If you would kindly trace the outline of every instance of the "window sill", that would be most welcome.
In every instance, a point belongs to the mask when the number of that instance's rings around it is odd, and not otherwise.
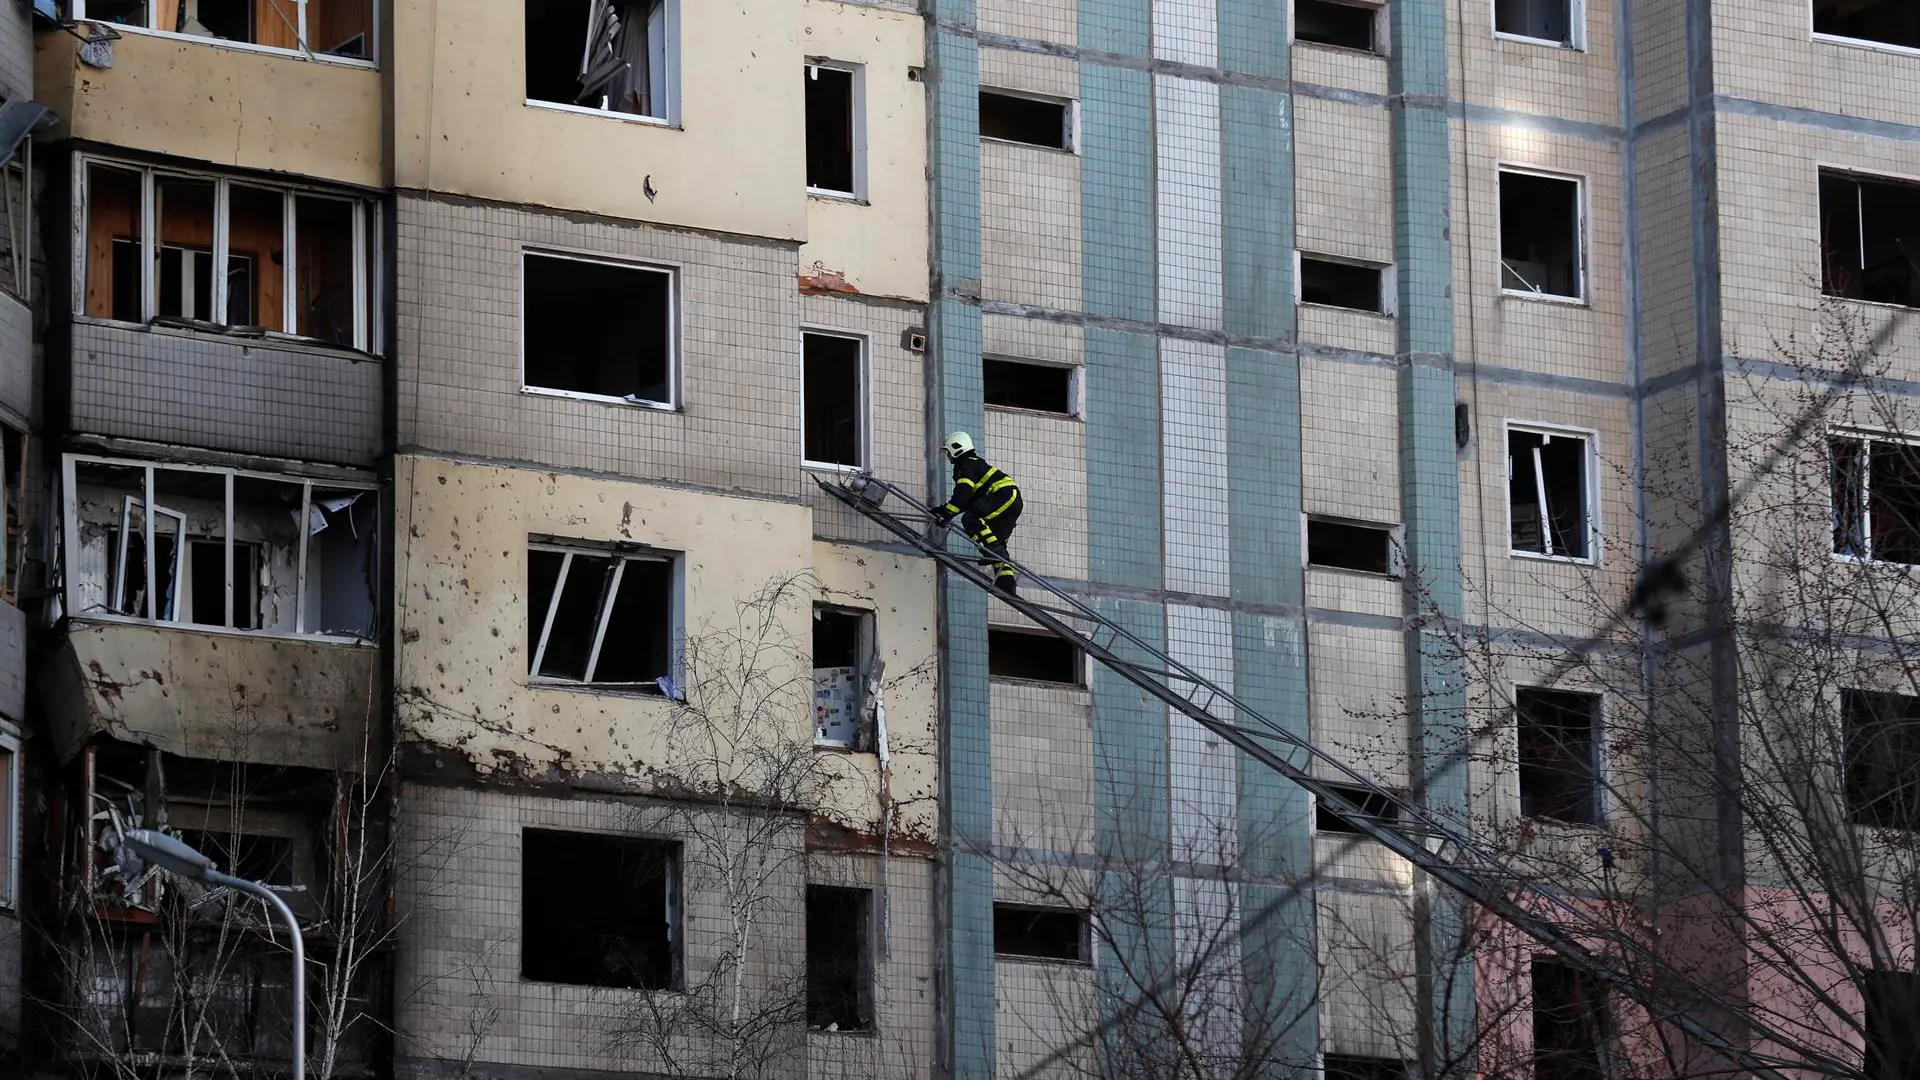
[[[816,738],[812,743],[812,747],[817,751],[839,753],[850,755],[873,755],[877,752],[870,750],[862,750],[855,744],[820,740]]]
[[[1050,968],[1077,968],[1091,971],[1093,965],[1091,960],[1033,956],[995,952],[994,957],[996,963],[1030,964]]]
[[[1582,296],[1567,296],[1509,288],[1502,285],[1501,293],[1503,298],[1552,304],[1571,307],[1589,307],[1589,300]]]
[[[835,1038],[846,1037],[868,1039],[877,1039],[879,1034],[876,1028],[871,1026],[858,1029],[844,1029],[830,1030],[809,1026],[808,1031],[809,1036],[819,1036]]]
[[[1316,572],[1351,578],[1384,582],[1395,582],[1401,579],[1400,573],[1359,570],[1350,568],[1307,563],[1305,569]]]
[[[1390,321],[1396,317],[1393,313],[1375,310],[1347,307],[1339,305],[1318,303],[1301,300],[1297,302],[1297,306],[1316,310],[1346,313],[1370,317]]]
[[[1574,41],[1546,39],[1494,30],[1493,37],[1497,40],[1529,45],[1552,48],[1566,51],[1584,53],[1584,44]]]
[[[1336,54],[1342,55],[1368,57],[1383,61],[1387,59],[1386,54],[1375,49],[1367,49],[1306,40],[1295,38],[1292,42],[1293,46],[1329,51]]]
[[[1607,828],[1605,822],[1577,823],[1541,816],[1530,816],[1522,814],[1516,816],[1516,823],[1539,830],[1544,830],[1556,833],[1579,835],[1588,835],[1605,832]]]
[[[1078,424],[1083,422],[1083,417],[1076,413],[1012,406],[987,404],[983,407],[985,411],[1045,418],[1069,422]]]
[[[870,470],[865,466],[803,460],[802,465],[803,469],[810,472],[817,472],[848,476],[866,474]]]
[[[1816,42],[1843,47],[1907,57],[1920,57],[1920,47],[1907,46],[1815,31],[1812,35],[1812,40]]]
[[[1075,683],[1063,683],[1054,681],[990,675],[989,679],[990,683],[1012,686],[1030,687],[1071,692],[1080,695],[1090,695],[1090,687],[1085,684]]]
[[[861,206],[871,205],[867,199],[856,193],[816,188],[810,186],[805,189],[809,198],[827,202]]]
[[[80,19],[81,23],[91,23],[111,28],[115,31],[199,44],[235,51],[256,53],[368,70],[378,70],[377,62],[370,59],[340,56],[329,53],[264,45],[162,30],[98,19]]]
[[[347,634],[296,633],[282,631],[248,630],[119,615],[102,612],[91,612],[67,617],[67,623],[75,625],[99,624],[104,625],[143,626],[155,629],[184,632],[202,633],[219,636],[252,638],[371,648],[377,647],[373,639]]]
[[[526,682],[528,689],[556,691],[659,701],[664,703],[670,699],[654,684],[616,683],[590,683],[536,676],[528,676]]]
[[[1599,562],[1591,557],[1578,557],[1558,555],[1549,555],[1537,552],[1509,550],[1509,558],[1535,562],[1569,565],[1597,567]]]
[[[378,362],[385,359],[378,354],[350,346],[333,345],[313,338],[274,331],[252,332],[242,328],[222,327],[216,324],[162,317],[146,322],[130,321],[77,313],[71,320],[77,324],[104,327],[150,333],[225,340],[242,345],[265,345],[342,358],[355,362]]]
[[[552,102],[529,98],[524,98],[525,107],[610,119],[639,125],[670,130],[684,130],[669,118],[626,113],[559,102]]]
[[[1882,309],[1895,312],[1904,312],[1920,310],[1920,304],[1906,304],[1888,301],[1878,301],[1849,297],[1839,294],[1828,293],[1823,289],[1821,295],[1827,299],[1839,301],[1864,307]]]
[[[557,389],[523,385],[521,389],[522,394],[572,399],[660,412],[678,413],[683,411],[679,405],[642,399],[617,397]]]
[[[1833,562],[1868,567],[1880,567],[1911,572],[1920,571],[1920,563],[1911,563],[1834,551],[1831,555]]]
[[[1079,156],[1078,148],[1066,148],[1049,146],[1016,140],[982,135],[980,140],[984,143],[990,143],[1009,146],[1022,147],[1047,153],[1071,157]]]

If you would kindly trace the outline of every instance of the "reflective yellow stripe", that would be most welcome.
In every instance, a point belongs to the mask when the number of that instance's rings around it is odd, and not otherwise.
[[[1018,497],[1019,493],[1015,491],[997,508],[981,516],[982,523],[990,521],[1006,511]]]

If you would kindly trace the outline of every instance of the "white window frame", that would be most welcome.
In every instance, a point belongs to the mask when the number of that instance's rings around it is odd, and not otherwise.
[[[982,354],[982,359],[1005,363],[1067,371],[1069,375],[1068,401],[1069,409],[1066,413],[1001,405],[982,405],[987,412],[997,412],[1080,421],[1084,419],[1086,369],[1084,364],[1027,356],[988,352]]]
[[[17,733],[8,726],[0,723],[0,754],[5,756],[4,762],[0,762],[0,797],[6,804],[4,836],[0,836],[0,859],[4,859],[4,868],[0,868],[0,910],[13,910],[19,902],[20,861],[22,829],[22,776],[21,743]]]
[[[379,268],[383,207],[368,198],[339,191],[213,173],[155,167],[103,156],[75,155],[72,180],[76,194],[72,230],[73,315],[76,319],[105,324],[144,326],[159,318],[159,277],[154,257],[141,257],[141,320],[133,323],[85,313],[89,221],[91,205],[90,172],[95,165],[140,175],[141,254],[161,249],[158,186],[163,181],[211,182],[214,186],[212,263],[215,294],[211,306],[212,322],[224,324],[228,306],[226,275],[219,270],[227,265],[232,187],[281,193],[285,247],[282,262],[282,326],[298,327],[297,199],[304,197],[348,203],[353,209],[354,328],[352,345],[330,344],[286,330],[266,332],[270,340],[302,343],[328,349],[349,349],[378,355],[384,346],[377,310],[384,281]]]
[[[1498,21],[1498,0],[1487,0],[1492,35],[1495,39],[1550,47],[1585,53],[1587,49],[1586,29],[1587,13],[1585,0],[1566,0],[1569,6],[1569,41],[1559,41],[1500,31],[1497,27]]]
[[[650,36],[650,60],[663,70],[661,88],[664,105],[659,116],[643,115],[563,102],[552,102],[525,96],[526,71],[523,48],[520,73],[524,107],[603,118],[654,127],[678,129],[682,127],[680,85],[681,65],[680,0],[662,0],[662,33],[658,39],[657,52],[653,51],[656,39]]]
[[[1920,174],[1913,174],[1879,171],[1865,171],[1854,164],[1832,164],[1822,161],[1815,164],[1815,214],[1824,220],[1824,208],[1820,205],[1818,196],[1822,181],[1828,177],[1844,178],[1858,185],[1869,183],[1897,187],[1920,188]],[[1920,310],[1920,306],[1888,301],[1859,299],[1826,292],[1822,281],[1820,295],[1825,298],[1851,304],[1897,311]],[[1856,187],[1855,227],[1862,244],[1861,254],[1863,263],[1866,234],[1863,209],[1863,192]],[[1824,226],[1816,225],[1820,229],[1819,250],[1823,260],[1825,252]]]
[[[1920,48],[1875,41],[1871,39],[1855,38],[1842,35],[1822,33],[1814,29],[1814,0],[1806,0],[1807,26],[1810,41],[1910,57],[1920,57]]]
[[[1504,462],[1502,495],[1505,521],[1505,536],[1509,556],[1513,558],[1580,565],[1599,566],[1602,539],[1598,474],[1598,433],[1594,430],[1525,421],[1506,420],[1503,424],[1501,447]],[[1513,432],[1582,439],[1585,446],[1584,480],[1589,555],[1583,557],[1518,550],[1513,548],[1512,528],[1513,524],[1512,499],[1513,470],[1510,449]],[[1543,535],[1547,535],[1547,506],[1541,505]],[[1536,481],[1544,488],[1544,482],[1536,470]],[[1552,546],[1550,539],[1544,546]]]
[[[684,591],[685,560],[683,554],[659,549],[617,550],[613,545],[584,542],[571,544],[555,540],[529,540],[527,551],[543,551],[565,555],[554,585],[526,673],[527,685],[539,688],[563,688],[616,693],[650,689],[654,684],[601,682],[591,681],[599,659],[612,605],[603,603],[598,612],[584,679],[577,680],[538,674],[574,555],[617,561],[611,595],[616,596],[628,561],[667,563],[672,569],[669,603],[668,676],[678,683],[682,679],[680,645],[684,637]],[[529,620],[535,614],[529,609]]]
[[[175,627],[207,633],[352,643],[367,640],[356,636],[308,631],[306,584],[311,530],[303,525],[295,558],[294,628],[293,632],[233,627],[234,480],[249,478],[302,487],[300,522],[308,522],[313,512],[315,489],[360,491],[378,496],[379,485],[375,482],[287,475],[191,463],[67,453],[61,463],[62,564],[65,574],[61,592],[65,612],[80,621]],[[179,522],[181,538],[176,544],[176,597],[173,609],[164,617],[156,611],[150,571],[145,616],[125,615],[114,609],[81,609],[75,570],[80,564],[80,535],[76,477],[79,464],[96,464],[143,470],[144,490],[140,495],[126,494],[120,510],[122,549],[129,541],[127,521],[131,507],[140,503],[153,510],[142,514],[142,541],[146,547],[146,566],[152,568],[155,548],[153,522],[158,516]],[[154,471],[206,473],[225,477],[226,518],[223,528],[226,575],[226,626],[183,622],[178,617],[178,594],[185,583],[184,560],[191,537],[185,536],[184,515],[154,503]],[[122,592],[126,562],[121,558],[100,591],[113,603]]]
[[[873,369],[871,336],[859,332],[808,325],[801,330],[801,455],[804,468],[811,471],[852,474],[868,472],[873,466],[872,439],[872,381]],[[857,406],[860,418],[860,428],[857,453],[861,463],[851,466],[830,462],[818,462],[806,458],[805,341],[810,335],[856,341],[860,350],[859,371],[859,401]]]
[[[1854,440],[1861,443],[1867,456],[1860,493],[1862,520],[1862,542],[1867,554],[1857,555],[1831,551],[1831,537],[1828,542],[1831,556],[1835,561],[1920,569],[1920,564],[1911,564],[1879,559],[1873,556],[1871,496],[1872,489],[1871,448],[1874,443],[1889,443],[1910,446],[1920,446],[1920,437],[1900,435],[1888,432],[1856,428],[1835,428],[1828,431],[1823,449],[1831,455],[1830,443],[1836,440]],[[1828,484],[1830,534],[1838,509],[1833,499],[1832,477],[1830,472]]]
[[[1591,739],[1594,824],[1584,825],[1546,819],[1535,819],[1548,826],[1574,830],[1592,831],[1607,829],[1611,820],[1612,802],[1609,789],[1610,761],[1608,749],[1609,707],[1606,693],[1600,689],[1588,686],[1550,686],[1515,679],[1505,682],[1513,717],[1514,748],[1512,793],[1515,816],[1519,820],[1521,801],[1518,741],[1519,729],[1519,691],[1523,689],[1583,694],[1596,699]]]
[[[1037,144],[985,135],[980,135],[981,141],[1054,153],[1061,153],[1079,156],[1081,141],[1079,101],[1075,99],[981,84],[975,93],[983,92],[998,96],[1044,102],[1064,106],[1063,135],[1067,145],[1063,147],[1042,146]]]
[[[308,35],[307,0],[286,0],[296,7],[298,48],[290,48],[235,41],[133,24],[100,20],[101,24],[120,31],[212,45],[224,48],[371,69],[378,68],[379,47],[380,3],[376,0],[371,9],[371,23],[367,32],[368,56],[363,59],[313,51]],[[87,22],[86,0],[71,0],[72,8],[71,18],[76,22]],[[157,8],[149,1],[149,24]]]
[[[524,394],[559,397],[617,405],[630,408],[675,412],[682,408],[681,268],[677,265],[624,259],[579,250],[536,245],[521,247],[517,257],[517,343],[520,391]],[[660,402],[532,385],[527,378],[526,265],[528,256],[560,259],[601,265],[623,270],[637,270],[665,275],[667,279],[667,327],[668,369],[666,382],[670,401]]]
[[[1396,264],[1328,254],[1320,252],[1309,252],[1295,247],[1293,286],[1295,304],[1320,310],[1349,312],[1364,316],[1397,318],[1397,287]],[[1308,302],[1303,299],[1303,260],[1309,256],[1318,261],[1355,266],[1379,271],[1379,311],[1374,311]]]
[[[1520,165],[1496,162],[1495,213],[1496,242],[1494,247],[1501,271],[1497,278],[1502,296],[1575,306],[1589,306],[1591,302],[1589,256],[1589,178],[1583,174],[1562,173]],[[1500,181],[1507,174],[1531,176],[1575,184],[1576,244],[1576,295],[1570,296],[1523,289],[1512,289],[1505,285],[1504,237],[1499,223],[1502,195]]]
[[[869,202],[866,72],[866,64],[835,60],[824,57],[807,57],[804,64],[805,77],[812,79],[816,68],[848,73],[851,77],[852,174],[853,191],[845,191],[807,186],[807,194],[820,198],[865,204]]]

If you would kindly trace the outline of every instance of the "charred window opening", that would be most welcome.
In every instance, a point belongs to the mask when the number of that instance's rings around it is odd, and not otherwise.
[[[524,257],[522,341],[525,385],[530,388],[561,391],[664,406],[673,406],[673,276],[663,269],[528,253]]]
[[[821,605],[814,607],[812,637],[815,702],[815,741],[817,745],[864,748],[872,740],[867,687],[875,666],[874,619],[873,613]]]
[[[618,686],[647,690],[662,690],[660,681],[671,677],[677,607],[676,559],[659,552],[633,553],[537,544],[528,549],[529,676],[538,680]]]
[[[984,404],[989,407],[1027,410],[1065,416],[1077,415],[1074,390],[1076,371],[1071,367],[985,357],[982,361],[984,386]]]
[[[1080,912],[1065,908],[994,903],[994,952],[1001,956],[1085,963],[1090,962],[1090,935],[1086,917]]]
[[[370,40],[373,31],[372,0],[73,0],[73,19],[97,21],[288,50],[302,50],[342,57],[371,58]]]
[[[1376,52],[1376,25],[1379,8],[1337,2],[1333,0],[1294,0],[1295,37],[1298,41],[1370,52]]]
[[[860,338],[811,332],[803,334],[804,459],[810,464],[860,468],[866,463],[866,403],[864,343]]]
[[[1406,1080],[1407,1074],[1406,1062],[1396,1059],[1351,1055],[1326,1054],[1323,1058],[1323,1080]]]
[[[1536,957],[1531,963],[1533,1062],[1535,1080],[1600,1080],[1606,1074],[1603,1065],[1603,1034],[1606,1024],[1607,1000],[1603,985],[1594,977],[1560,963]]]
[[[1920,973],[1887,969],[1862,971],[1863,1023],[1865,1051],[1861,1075],[1869,1080],[1917,1080],[1920,1076],[1920,1034],[1916,1034],[1914,1018],[1920,1016]]]
[[[1519,786],[1521,815],[1578,825],[1598,824],[1597,789],[1597,738],[1600,704],[1598,695],[1522,687],[1516,693]]]
[[[860,83],[857,70],[810,61],[804,68],[804,95],[806,130],[806,186],[816,192],[856,198],[860,192],[859,169],[862,152],[859,127]]]
[[[0,908],[12,907],[18,899],[19,879],[20,825],[17,816],[21,801],[21,773],[17,739],[0,731]]]
[[[1573,45],[1579,0],[1495,0],[1495,33],[1568,46]]]
[[[4,217],[5,227],[0,229],[0,288],[32,305],[31,264],[33,257],[35,199],[33,189],[32,141],[22,142],[10,158],[0,165],[0,217]]]
[[[285,634],[373,637],[377,619],[379,501],[374,490],[214,467],[70,456],[65,462],[66,511],[73,526],[66,537],[68,608],[76,617],[116,616],[170,623]]]
[[[1813,25],[1814,33],[1920,50],[1920,7],[1908,0],[1813,0]]]
[[[979,129],[982,137],[1002,140],[1059,150],[1073,150],[1072,113],[1070,104],[1066,102],[983,89],[979,93]]]
[[[988,664],[990,677],[1075,686],[1085,685],[1085,662],[1081,650],[1068,640],[1047,632],[988,628]]]
[[[1315,831],[1323,833],[1364,835],[1360,829],[1341,816],[1366,818],[1384,824],[1395,822],[1398,816],[1398,808],[1392,799],[1383,794],[1361,787],[1343,784],[1329,784],[1333,795],[1341,802],[1336,806],[1330,804],[1330,800],[1315,797]]]
[[[1307,522],[1307,559],[1308,565],[1392,576],[1396,571],[1392,529],[1386,527],[1309,518]]]
[[[29,442],[25,434],[9,426],[0,425],[0,523],[0,601],[18,604],[27,555],[28,465],[27,457]]]
[[[871,891],[809,884],[806,893],[807,1012],[809,1026],[817,1030],[855,1032],[873,1029],[872,966],[870,946]]]
[[[1510,541],[1513,552],[1586,560],[1592,553],[1592,531],[1589,448],[1586,438],[1562,433],[1512,429],[1508,430]]]
[[[1383,269],[1378,267],[1304,254],[1300,258],[1300,299],[1302,303],[1379,313],[1384,312]]]
[[[1856,824],[1889,829],[1920,830],[1920,698],[1895,693],[1843,690],[1841,696],[1845,754],[1845,798],[1849,820]]]
[[[1920,185],[1822,171],[1819,181],[1823,278],[1823,292],[1829,296],[1912,307],[1920,306]]]
[[[657,840],[599,834],[528,829],[522,832],[521,975],[528,980],[605,988],[664,990],[677,986],[679,944],[677,910],[679,845]]]
[[[674,19],[669,0],[525,0],[526,95],[529,100],[666,120],[671,118],[672,71],[676,58]]]
[[[1863,436],[1834,438],[1829,441],[1833,520],[1833,550],[1836,554],[1903,564],[1920,564],[1920,446],[1898,441],[1871,439]]]
[[[1568,299],[1580,299],[1584,296],[1581,197],[1579,180],[1506,170],[1501,170],[1498,177],[1500,210],[1502,286],[1506,291]]]

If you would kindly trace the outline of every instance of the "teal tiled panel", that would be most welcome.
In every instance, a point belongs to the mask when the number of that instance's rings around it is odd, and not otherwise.
[[[1085,400],[1089,502],[1088,518],[1089,578],[1098,581],[1147,588],[1160,586],[1162,564],[1159,383],[1156,344],[1152,337],[1091,326],[1085,332],[1086,385]]]
[[[1294,335],[1293,244],[1293,176],[1290,97],[1286,93],[1229,83],[1221,87],[1221,122],[1224,160],[1223,225],[1226,330],[1229,334],[1286,340]]]
[[[1155,319],[1154,177],[1151,86],[1146,72],[1088,63],[1081,64],[1082,273],[1085,310],[1091,314],[1150,321]]]

